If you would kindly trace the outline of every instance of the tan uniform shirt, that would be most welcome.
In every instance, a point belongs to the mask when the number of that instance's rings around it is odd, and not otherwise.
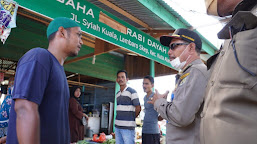
[[[185,69],[179,79],[177,87],[174,92],[174,100],[171,102],[167,102],[167,100],[162,98],[157,100],[154,105],[155,110],[160,114],[160,116],[168,121],[166,128],[167,132],[166,133],[166,144],[199,144],[199,134],[200,114],[199,110],[204,98],[204,94],[207,82],[207,68],[199,58],[191,63],[190,67]]]
[[[236,61],[232,45],[230,40],[226,40],[222,49],[215,63],[211,68],[212,73],[209,81],[207,85],[207,90],[206,90],[204,107],[201,116],[202,117],[201,124],[201,144],[257,144],[257,76],[253,76],[242,69]],[[237,56],[241,65],[255,74],[257,74],[257,28],[237,33],[234,37],[235,43],[235,47],[237,51]]]

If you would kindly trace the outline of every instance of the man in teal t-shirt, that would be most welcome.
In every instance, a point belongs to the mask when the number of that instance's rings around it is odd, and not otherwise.
[[[154,81],[153,77],[148,75],[149,76],[145,76],[143,80],[143,86],[144,92],[148,93],[147,94],[144,98],[144,105],[145,109],[144,111],[145,113],[143,126],[142,133],[142,144],[160,144],[160,132],[158,124],[158,111],[157,113],[154,109],[154,106],[151,104],[147,103],[154,95],[154,91],[153,93],[152,89],[154,86]]]

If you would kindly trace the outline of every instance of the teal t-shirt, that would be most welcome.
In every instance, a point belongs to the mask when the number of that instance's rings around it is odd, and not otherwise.
[[[144,99],[145,114],[143,124],[142,133],[147,134],[159,134],[160,132],[158,124],[158,111],[157,113],[154,109],[154,106],[152,104],[146,103],[151,100],[149,99],[153,97],[154,93],[152,93],[149,97],[145,96]]]

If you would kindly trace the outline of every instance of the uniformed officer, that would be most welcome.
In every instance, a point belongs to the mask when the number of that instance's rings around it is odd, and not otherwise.
[[[233,13],[233,17],[217,36],[222,39],[227,39],[225,42],[223,47],[220,51],[220,53],[211,58],[208,62],[214,62],[209,69],[213,72],[207,85],[207,90],[205,96],[205,100],[202,115],[201,126],[200,130],[201,136],[201,144],[257,144],[257,16],[257,0],[206,0],[207,9],[208,13],[214,14],[218,14],[221,16],[226,16]]]
[[[180,71],[177,77],[176,87],[172,95],[173,98],[172,102],[167,102],[166,98],[167,94],[160,95],[156,89],[156,93],[153,98],[149,103],[154,104],[154,108],[160,115],[160,116],[168,121],[166,131],[166,144],[199,144],[200,142],[199,136],[200,114],[200,107],[203,101],[205,89],[207,82],[207,68],[200,59],[200,55],[202,44],[200,37],[194,32],[186,29],[178,29],[171,35],[166,36],[162,36],[160,39],[161,44],[170,48],[168,52],[171,61],[171,65]]]

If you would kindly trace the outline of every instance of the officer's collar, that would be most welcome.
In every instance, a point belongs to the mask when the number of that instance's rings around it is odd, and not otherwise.
[[[195,60],[189,64],[184,68],[181,70],[179,70],[179,74],[181,74],[185,72],[187,70],[193,65],[202,63],[203,62],[199,59],[197,59]]]
[[[232,17],[233,17],[235,16],[237,12],[242,11],[252,11],[254,13],[255,10],[254,9],[256,8],[257,2],[256,0],[244,0],[240,2],[235,8],[233,12]]]
[[[179,69],[179,74],[182,74],[188,69],[192,66],[192,63],[188,64],[184,69],[180,70]]]

